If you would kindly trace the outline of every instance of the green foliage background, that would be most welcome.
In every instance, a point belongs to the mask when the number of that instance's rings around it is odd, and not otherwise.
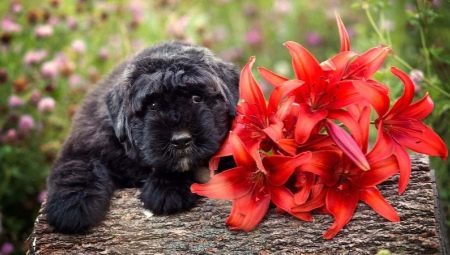
[[[16,253],[24,252],[24,241],[30,231],[45,190],[45,182],[50,166],[70,129],[71,119],[85,93],[120,61],[147,46],[166,40],[185,40],[209,47],[220,56],[242,66],[251,55],[257,56],[257,66],[265,66],[287,76],[292,76],[289,55],[281,44],[289,39],[303,44],[314,53],[319,60],[324,60],[338,51],[339,39],[333,11],[339,11],[352,37],[352,48],[359,52],[380,44],[390,45],[394,52],[376,78],[391,86],[394,98],[401,93],[402,87],[387,70],[392,64],[406,70],[417,69],[423,73],[424,78],[416,81],[418,87],[417,98],[428,91],[435,101],[435,111],[427,121],[450,145],[450,29],[450,2],[446,0],[381,0],[348,1],[328,0],[314,1],[268,0],[253,1],[219,0],[182,1],[178,0],[129,1],[57,0],[5,0],[0,3],[0,89],[0,250],[11,243]],[[433,158],[433,165],[437,170],[440,194],[448,216],[450,213],[450,178],[448,162]],[[48,53],[40,62],[30,65],[24,60],[25,54],[40,49]],[[45,76],[42,69],[46,62],[57,61],[57,76],[50,78]],[[41,97],[51,97],[57,104],[46,111],[40,111],[38,105]],[[20,126],[20,119],[24,114],[33,117],[32,130]],[[48,37],[39,37],[37,29],[43,25],[49,25],[54,30]],[[11,107],[11,95],[17,96],[25,103],[21,106]],[[5,20],[20,26],[20,31],[9,31]]]

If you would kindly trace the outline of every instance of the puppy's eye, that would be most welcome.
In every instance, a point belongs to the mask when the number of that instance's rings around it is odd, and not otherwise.
[[[192,97],[192,102],[195,103],[201,103],[203,101],[202,97],[198,96],[199,95],[195,95],[193,96]]]
[[[159,106],[157,102],[152,102],[149,107],[151,111],[152,110],[157,110]]]

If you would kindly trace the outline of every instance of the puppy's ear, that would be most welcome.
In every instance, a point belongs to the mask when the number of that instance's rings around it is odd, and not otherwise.
[[[107,94],[106,101],[109,115],[112,122],[113,126],[116,136],[121,143],[125,141],[126,137],[126,128],[125,128],[127,120],[126,116],[124,99],[125,101],[125,94],[122,90],[120,86],[116,86]]]
[[[220,61],[216,69],[216,72],[223,82],[218,85],[223,87],[220,88],[224,98],[228,101],[229,111],[230,116],[234,117],[236,113],[236,106],[239,99],[239,71],[237,66],[233,64]]]
[[[112,89],[106,96],[106,103],[108,110],[109,115],[115,132],[116,137],[118,138],[119,142],[123,144],[127,153],[131,156],[134,152],[133,147],[133,142],[131,134],[131,130],[129,126],[128,119],[127,101],[127,96],[125,90],[125,86],[121,86],[116,85]]]

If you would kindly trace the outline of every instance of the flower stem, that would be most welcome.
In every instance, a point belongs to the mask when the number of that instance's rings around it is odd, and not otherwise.
[[[379,38],[381,39],[382,43],[386,43],[386,41],[383,35],[377,26],[369,10],[368,6],[364,7],[366,15],[372,27],[375,31]]]
[[[431,73],[431,67],[430,54],[426,41],[424,29],[424,25],[422,25],[426,23],[425,17],[423,15],[419,15],[419,25],[418,25],[421,43],[422,45],[423,54],[425,58],[426,70],[428,77]],[[416,1],[418,12],[418,13],[422,13],[425,11],[421,10],[424,8],[422,3],[420,3],[422,2],[418,0]]]

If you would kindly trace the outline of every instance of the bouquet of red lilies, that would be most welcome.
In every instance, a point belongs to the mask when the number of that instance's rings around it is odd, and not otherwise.
[[[384,199],[377,186],[399,172],[398,193],[404,193],[409,181],[411,172],[411,162],[407,149],[420,153],[447,158],[448,152],[445,143],[431,128],[421,121],[433,111],[433,102],[428,95],[413,103],[414,85],[408,74],[393,66],[390,71],[405,85],[403,95],[390,107],[389,89],[383,84],[373,79],[373,74],[380,68],[391,49],[385,46],[374,47],[361,54],[351,51],[349,38],[342,20],[336,16],[340,38],[340,52],[320,64],[307,49],[292,40],[284,44],[291,55],[295,79],[288,79],[264,68],[258,68],[259,74],[274,87],[267,104],[261,89],[251,73],[256,58],[252,56],[240,74],[240,101],[237,107],[238,113],[226,142],[210,162],[211,178],[208,183],[191,185],[192,192],[209,198],[232,200],[232,209],[226,223],[230,228],[247,231],[254,229],[267,212],[271,202],[280,210],[302,220],[311,221],[313,211],[330,214],[335,221],[324,234],[324,238],[331,239],[350,221],[359,201],[364,202],[384,218],[394,222],[401,220],[394,208]],[[232,155],[237,167],[215,174],[220,158]],[[369,132],[371,125],[377,129],[377,136],[373,147],[369,150]],[[376,114],[370,114],[373,108]],[[372,115],[377,117],[371,121]]]

